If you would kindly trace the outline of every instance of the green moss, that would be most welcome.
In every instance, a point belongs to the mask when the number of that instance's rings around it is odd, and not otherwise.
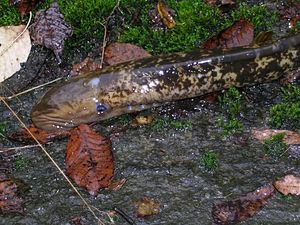
[[[272,26],[278,21],[278,17],[275,11],[270,11],[266,6],[262,5],[255,5],[251,7],[248,7],[245,3],[241,3],[239,9],[235,11],[233,11],[232,16],[233,20],[238,20],[242,17],[246,19],[252,23],[255,29],[255,33],[257,34],[260,32],[268,31],[271,30]]]
[[[283,127],[296,129],[299,128],[300,120],[300,87],[293,85],[289,84],[288,87],[280,89],[282,90],[283,102],[280,103],[272,106],[270,109],[269,122],[271,126],[278,128]]]
[[[156,119],[150,124],[150,128],[155,131],[159,131],[164,128],[172,128],[180,130],[188,129],[192,128],[192,124],[190,120],[174,120],[170,118],[166,117],[161,117]]]
[[[148,14],[149,9],[154,6],[148,4],[141,12],[141,18],[139,23],[133,26],[129,26],[120,36],[119,41],[133,43],[138,45],[150,52],[156,54],[184,51],[192,50],[205,40],[232,24],[233,21],[244,17],[253,23],[256,32],[270,30],[272,25],[277,21],[276,13],[269,11],[264,5],[256,5],[252,7],[249,7],[244,4],[241,4],[238,10],[234,11],[229,17],[222,17],[220,10],[216,7],[212,7],[207,5],[201,1],[187,0],[178,1],[174,0],[168,0],[167,3],[176,13],[175,17],[176,25],[174,29],[160,30],[156,31],[152,29],[149,21]]]
[[[212,151],[207,151],[201,156],[200,161],[200,163],[204,166],[206,170],[211,171],[216,170],[218,168],[219,164],[219,155],[216,153]]]
[[[7,122],[0,122],[0,139],[3,138],[5,138],[6,128]]]
[[[264,141],[264,149],[267,155],[271,156],[273,158],[277,159],[281,157],[286,150],[288,145],[283,142],[283,137],[284,139],[285,135],[284,133],[278,133],[280,134],[273,135],[271,138]]]
[[[16,8],[9,5],[8,0],[4,0],[0,1],[0,26],[15,25],[16,25],[20,24],[21,20],[20,14],[17,12]]]
[[[176,23],[175,29],[155,30],[151,27],[148,15],[149,8],[153,8],[154,4],[148,4],[143,8],[139,23],[134,26],[130,26],[123,32],[119,38],[120,42],[128,42],[136,44],[142,47],[148,51],[155,54],[185,51],[193,49],[213,33],[218,31],[225,27],[220,21],[221,13],[219,9],[215,7],[211,7],[199,1],[189,0],[178,1],[174,0],[170,0],[166,3],[175,11],[176,15],[174,16]]]
[[[230,118],[234,118],[239,115],[239,114],[241,110],[241,95],[237,88],[233,87],[232,87],[228,89],[223,96],[218,98],[218,99],[222,106],[227,112],[228,113]]]
[[[244,128],[242,122],[240,122],[237,118],[233,118],[226,120],[223,118],[219,118],[217,122],[217,126],[221,128],[222,129],[222,133],[225,137],[237,134],[241,134],[243,132]]]
[[[227,118],[222,117],[218,119],[217,124],[222,130],[223,135],[225,136],[229,136],[234,134],[238,134],[243,132],[243,124],[239,121],[238,117],[242,109],[241,96],[240,92],[234,87],[230,87],[225,93],[222,97],[219,97],[219,101],[225,113],[226,117]]]
[[[15,167],[17,170],[21,170],[25,168],[28,164],[29,160],[27,157],[20,155],[21,156],[17,156],[17,158],[15,160]]]

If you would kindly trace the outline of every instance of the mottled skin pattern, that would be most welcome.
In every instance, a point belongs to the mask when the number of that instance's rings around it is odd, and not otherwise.
[[[63,129],[69,129],[82,123],[88,123],[102,120],[126,113],[138,111],[168,102],[202,95],[234,86],[239,87],[275,80],[290,71],[300,68],[300,33],[294,36],[263,47],[253,48],[240,48],[228,50],[205,51],[201,50],[188,53],[181,53],[159,57],[151,57],[107,68],[99,72],[94,72],[68,80],[50,89],[34,107],[31,115],[33,123],[38,127],[46,130]]]

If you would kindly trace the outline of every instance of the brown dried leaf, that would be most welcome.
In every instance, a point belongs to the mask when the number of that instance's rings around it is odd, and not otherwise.
[[[32,125],[33,126],[28,127],[28,128],[33,135],[34,135],[37,140],[43,144],[47,143],[55,139],[59,139],[67,137],[70,135],[70,131],[63,130],[49,131],[42,130],[38,128],[37,128]],[[26,129],[23,128],[9,135],[9,139],[10,138],[14,140],[24,142],[29,141],[33,141],[33,140],[32,136],[28,133]]]
[[[294,195],[300,195],[300,178],[293,175],[287,175],[285,176],[279,180],[274,182],[273,184],[276,189],[281,193],[285,195],[291,194]]]
[[[254,28],[252,24],[244,19],[241,18],[240,20],[233,23],[233,25],[222,31],[217,35],[212,37],[203,44],[202,47],[206,49],[225,48],[230,48],[244,46],[250,45],[252,43],[254,34]]]
[[[42,10],[37,13],[35,17],[35,22],[31,25],[30,29],[31,37],[36,44],[42,45],[54,51],[54,53],[59,63],[61,63],[61,58],[64,47],[64,40],[71,36],[72,30],[70,26],[65,22],[64,17],[60,12],[58,2],[53,2],[48,10]]]
[[[108,189],[115,191],[117,191],[121,189],[126,182],[126,180],[124,177],[123,179],[113,182],[110,183]]]
[[[267,203],[267,201],[273,194],[275,190],[272,184],[267,184],[261,187],[260,187],[254,191],[249,193],[246,195],[234,200],[227,202],[222,203],[214,206],[212,210],[212,214],[215,224],[220,225],[225,225],[233,223],[237,223],[243,221],[252,216]]]
[[[78,75],[86,73],[91,72],[98,70],[101,70],[101,65],[94,62],[94,60],[89,57],[88,56],[85,60],[80,63],[76,64],[74,64],[70,73],[71,76],[78,76]]]
[[[175,27],[176,23],[173,17],[169,7],[167,6],[163,0],[158,0],[157,6],[157,10],[163,23],[167,28],[171,29]]]
[[[297,133],[292,131],[286,130],[282,130],[266,129],[264,130],[252,129],[251,132],[252,137],[257,139],[261,142],[266,141],[264,140],[269,139],[273,136],[277,134],[284,133],[285,135],[283,139],[283,142],[289,145],[293,145],[300,144],[300,135]]]
[[[153,115],[149,114],[150,115],[139,115],[134,119],[133,124],[136,125],[148,125],[153,122]]]
[[[18,195],[18,190],[17,185],[4,174],[0,174],[0,214],[15,213],[23,213],[23,209],[22,205],[23,201]]]
[[[15,6],[21,15],[22,16],[26,15],[28,13],[36,8],[40,3],[44,2],[44,0],[9,0],[9,4],[12,6]]]
[[[137,216],[140,217],[144,217],[152,215],[157,214],[160,212],[160,203],[157,201],[149,197],[144,197],[144,198],[136,202],[135,204],[137,208]]]
[[[105,49],[104,60],[107,64],[112,65],[113,65],[133,60],[135,60],[151,56],[147,51],[135,45],[127,43],[114,43],[112,44],[111,44]]]
[[[112,153],[111,148],[111,143],[109,139],[102,136],[93,131],[88,125],[83,124],[78,127],[72,130],[70,139],[67,145],[66,163],[67,167],[67,173],[75,182],[78,186],[87,188],[90,194],[96,195],[99,189],[103,188],[107,188],[110,183],[113,176],[114,170],[114,162]]]

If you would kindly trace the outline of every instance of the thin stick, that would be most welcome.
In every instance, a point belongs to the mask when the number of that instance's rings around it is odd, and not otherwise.
[[[1,57],[17,40],[18,39],[23,35],[26,30],[27,30],[32,18],[32,13],[30,10],[30,17],[25,28],[24,29],[9,45],[5,48],[3,50],[0,54]]]
[[[120,0],[118,0],[116,4],[113,9],[109,15],[106,19],[104,25],[103,23],[99,23],[103,26],[104,29],[103,42],[101,56],[100,65],[102,69],[104,58],[104,54],[107,43],[106,39],[107,37],[107,24],[109,20],[113,14],[117,7],[119,7]]]
[[[46,83],[39,85],[35,87],[33,87],[24,91],[13,95],[5,98],[6,99],[10,100],[11,99],[23,94],[30,92],[41,87],[51,84],[60,80],[64,78],[60,77]]]
[[[39,147],[39,145],[27,145],[25,146],[15,147],[7,148],[0,148],[1,149],[0,152],[1,153],[11,151],[16,150],[16,151],[29,148]]]
[[[104,221],[97,217],[97,216],[93,210],[91,205],[89,205],[89,204],[76,188],[71,181],[66,175],[55,161],[47,151],[42,145],[31,132],[26,126],[23,122],[9,105],[2,96],[0,99],[4,104],[12,113],[13,115],[30,135],[35,141],[37,144],[54,165],[64,178],[67,181],[74,191],[80,198],[85,205],[92,214],[99,222],[100,223],[98,224],[105,225],[105,221]]]

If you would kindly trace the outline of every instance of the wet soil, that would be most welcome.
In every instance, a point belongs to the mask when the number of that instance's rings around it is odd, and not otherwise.
[[[243,134],[239,136],[224,137],[220,128],[216,125],[219,118],[224,116],[223,108],[216,102],[208,103],[199,98],[152,109],[152,113],[167,116],[175,112],[180,112],[175,120],[190,121],[192,126],[184,129],[176,129],[168,126],[158,130],[153,130],[150,126],[130,127],[118,133],[110,134],[115,125],[113,121],[106,125],[101,124],[96,126],[99,131],[112,136],[113,149],[116,164],[115,181],[124,178],[128,181],[119,191],[102,190],[97,196],[92,197],[85,190],[79,189],[89,203],[105,211],[111,209],[116,206],[124,211],[140,225],[153,224],[201,224],[205,225],[212,224],[211,209],[214,204],[234,199],[253,190],[262,185],[287,174],[293,174],[300,177],[300,159],[290,158],[287,154],[277,160],[266,157],[262,144],[250,137],[250,130],[255,127],[262,128],[268,128],[268,107],[280,100],[280,85],[275,82],[240,89],[243,95],[243,106],[242,121],[245,126]],[[90,212],[86,209],[79,198],[40,149],[36,148],[28,148],[5,155],[0,154],[0,163],[22,156],[28,159],[26,165],[19,169],[11,169],[11,174],[15,177],[21,179],[29,189],[21,194],[24,199],[24,215],[1,215],[0,224],[13,225],[52,225],[71,224],[72,218],[80,216],[82,224],[97,224]],[[62,75],[67,71],[68,65],[57,66],[53,54],[40,47],[34,47],[29,61],[19,73],[4,84],[11,90],[17,91],[46,82]],[[299,197],[286,198],[277,193],[262,210],[242,224],[249,225],[300,225],[300,202]],[[30,124],[30,112],[33,105],[50,86],[32,91],[8,102],[26,124]],[[149,196],[160,202],[161,210],[159,214],[144,218],[137,218],[134,203],[145,196]],[[65,150],[67,140],[59,140],[46,145],[48,151],[61,167],[65,169],[64,162]],[[200,158],[207,150],[211,150],[219,154],[219,167],[213,172],[207,171],[200,162]],[[0,108],[0,121],[7,121],[7,132],[9,133],[20,128],[19,123],[13,118],[12,113],[1,103]],[[22,144],[4,138],[0,140],[3,146],[22,146]],[[10,95],[7,90],[1,88],[1,95]],[[116,224],[126,224],[125,220],[119,218]]]

